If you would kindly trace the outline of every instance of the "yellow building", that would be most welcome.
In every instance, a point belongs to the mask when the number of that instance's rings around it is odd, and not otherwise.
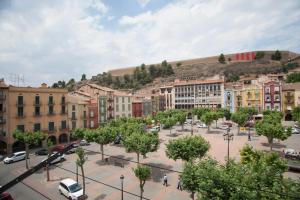
[[[282,112],[284,113],[284,117],[286,121],[288,121],[292,120],[292,111],[295,106],[299,106],[300,104],[300,83],[287,83],[289,84],[284,84],[282,87],[282,101],[281,99],[282,105]]]
[[[68,142],[69,138],[69,133],[67,123],[67,113],[66,100],[67,90],[61,89],[56,89],[48,88],[46,84],[42,84],[40,88],[5,86],[4,81],[0,82],[0,133],[1,131],[0,140],[0,153],[10,153],[13,151],[18,151],[24,149],[24,144],[21,143],[14,140],[12,133],[17,129],[24,131],[40,131],[45,132],[54,144]]]
[[[244,85],[242,91],[241,90],[242,100],[242,107],[251,107],[255,108],[258,112],[262,112],[263,106],[263,99],[262,90],[262,86],[258,85],[250,84],[252,85]]]

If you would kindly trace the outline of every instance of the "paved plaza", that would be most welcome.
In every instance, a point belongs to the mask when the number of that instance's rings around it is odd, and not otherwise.
[[[136,153],[126,153],[124,147],[113,145],[108,145],[104,147],[105,154],[108,162],[101,160],[100,148],[98,144],[93,143],[89,146],[84,147],[88,155],[88,160],[84,166],[86,177],[86,189],[89,199],[94,199],[99,200],[103,199],[112,200],[119,200],[121,195],[121,191],[115,188],[121,188],[120,176],[124,174],[124,199],[129,200],[139,199],[140,192],[138,179],[134,175],[132,168],[136,167]],[[189,199],[189,193],[182,191],[176,189],[177,180],[180,171],[182,171],[183,162],[180,160],[174,161],[166,157],[165,152],[165,145],[169,140],[185,136],[190,134],[190,125],[185,127],[186,131],[180,131],[182,126],[175,126],[172,131],[172,136],[169,130],[162,130],[159,132],[161,144],[159,150],[155,152],[147,154],[147,158],[141,158],[141,162],[152,167],[151,179],[146,182],[144,190],[144,197],[148,199],[158,200],[162,199],[167,200],[178,200]],[[69,177],[75,179],[76,166],[75,164],[76,154],[71,155],[66,155],[66,160],[62,163],[57,164],[57,167],[52,166],[50,171],[51,181],[46,183],[46,174],[43,169],[24,180],[25,183],[33,187],[46,196],[51,199],[67,199],[58,193],[58,182],[62,179]],[[194,127],[194,135],[200,135],[210,142],[211,146],[208,154],[224,164],[224,159],[227,155],[227,143],[223,137],[224,130],[215,129],[215,124],[212,125],[211,133],[207,133],[207,130]],[[230,157],[240,160],[239,150],[247,143],[259,149],[268,150],[269,146],[263,145],[267,140],[263,137],[253,136],[250,142],[246,133],[238,136],[236,127],[233,127],[230,132],[234,134],[234,139],[230,142]],[[7,171],[10,175],[15,176],[25,171],[25,163],[23,161],[8,165],[0,164],[0,172]],[[300,135],[293,135],[288,140],[280,143],[281,145],[275,145],[275,150],[281,151],[282,148],[293,148],[299,151],[298,147]],[[31,161],[31,165],[38,164],[45,156],[32,156]],[[165,173],[168,177],[168,187],[163,186],[162,180]],[[300,175],[291,173],[289,176],[296,177]],[[15,196],[13,189],[11,189],[12,195]],[[126,193],[127,191],[138,196]],[[81,176],[78,181],[81,182]],[[122,168],[120,164],[124,165]]]

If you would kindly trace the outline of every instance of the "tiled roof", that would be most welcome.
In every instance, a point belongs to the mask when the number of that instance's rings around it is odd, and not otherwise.
[[[216,80],[202,80],[186,81],[181,81],[174,83],[174,86],[189,85],[202,84],[217,83],[223,83],[224,81],[220,79]]]

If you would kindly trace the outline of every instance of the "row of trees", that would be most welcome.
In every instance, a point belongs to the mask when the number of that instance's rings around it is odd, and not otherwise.
[[[66,83],[64,80],[53,83],[54,84],[50,87],[55,88],[67,89],[69,91],[73,91],[75,89],[76,83],[74,78],[71,79]]]

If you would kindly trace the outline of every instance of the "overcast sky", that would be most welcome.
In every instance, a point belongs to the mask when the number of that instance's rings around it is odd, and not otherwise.
[[[59,80],[79,79],[82,73],[86,73],[88,78],[92,76],[110,69],[160,62],[165,59],[170,60],[176,60],[194,58],[220,54],[221,52],[228,53],[257,50],[270,50],[275,49],[288,50],[300,53],[300,0],[253,0],[249,1],[237,0],[99,0],[0,0],[0,77],[8,79],[11,74],[24,74],[26,85],[38,86],[42,81],[50,84]]]

